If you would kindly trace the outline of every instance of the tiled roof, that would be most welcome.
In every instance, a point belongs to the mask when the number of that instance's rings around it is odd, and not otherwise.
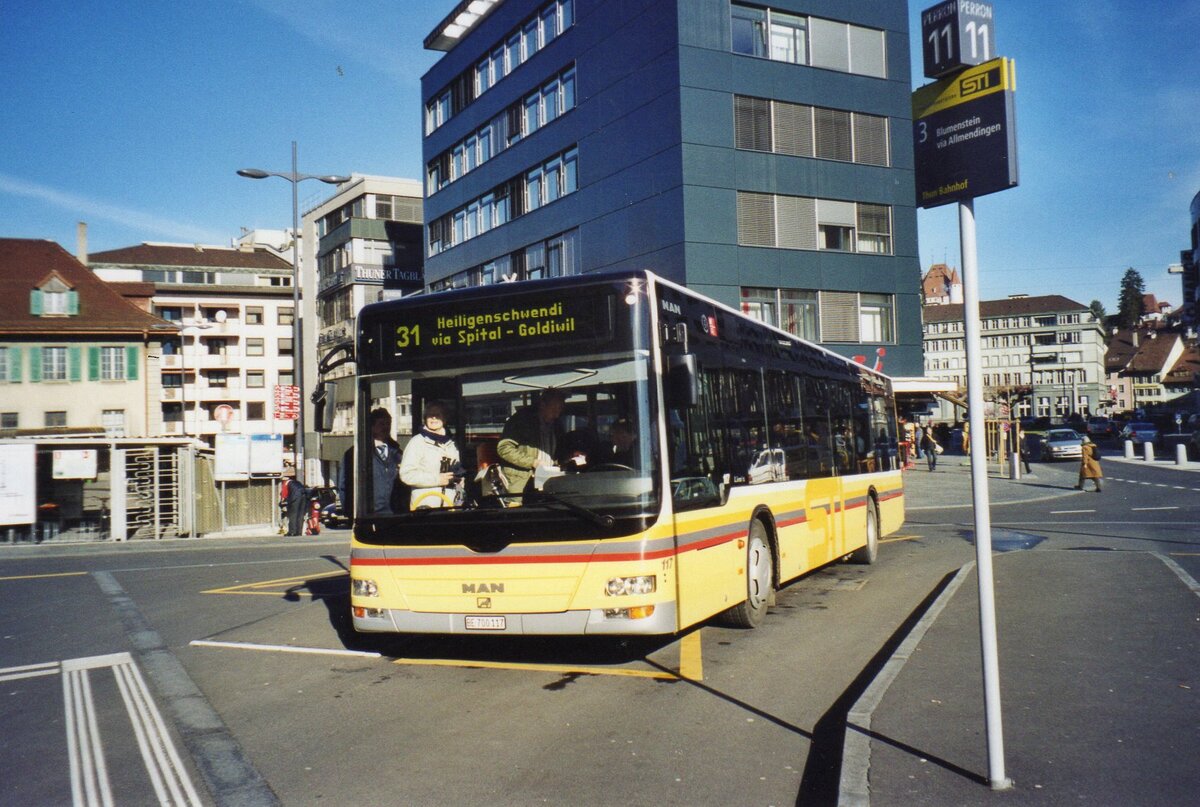
[[[134,266],[143,267],[168,267],[194,269],[235,269],[292,271],[291,264],[272,252],[260,247],[252,250],[200,245],[179,245],[144,243],[136,246],[122,248],[91,254],[88,261],[92,265]]]
[[[1137,373],[1156,373],[1164,371],[1166,362],[1173,347],[1180,337],[1176,334],[1161,334],[1155,338],[1142,338],[1136,354],[1127,365],[1127,371]]]
[[[32,334],[57,334],[170,332],[175,326],[142,310],[91,272],[57,243],[45,240],[0,238],[0,333],[7,335]],[[57,275],[72,290],[78,293],[79,315],[57,317],[35,316],[31,313],[31,293],[52,275]]]
[[[1060,295],[1046,295],[1003,299],[1003,300],[980,301],[981,318],[991,318],[1005,316],[1022,316],[1057,313],[1089,311],[1088,307]],[[923,308],[925,322],[963,321],[964,306],[960,304],[949,304]]]

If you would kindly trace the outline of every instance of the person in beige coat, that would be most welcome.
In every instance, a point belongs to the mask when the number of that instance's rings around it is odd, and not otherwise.
[[[1102,489],[1103,474],[1100,463],[1100,456],[1098,446],[1087,437],[1083,436],[1082,449],[1079,477],[1076,489],[1084,491],[1084,482],[1088,479],[1094,480],[1095,492],[1100,493]]]

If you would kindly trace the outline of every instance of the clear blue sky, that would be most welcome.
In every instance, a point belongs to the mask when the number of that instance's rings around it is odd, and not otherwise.
[[[454,5],[453,0],[276,0],[126,3],[113,0],[0,0],[0,115],[0,236],[54,239],[74,252],[76,220],[88,221],[91,252],[155,240],[227,244],[242,226],[278,229],[290,225],[290,190],[283,180],[246,181],[233,173],[239,167],[290,170],[290,141],[298,140],[301,172],[421,177],[419,79],[439,55],[421,48],[425,36]],[[995,0],[997,51],[1016,60],[1020,187],[976,200],[982,297],[992,299],[1013,293],[1060,293],[1086,304],[1097,297],[1113,313],[1121,274],[1131,265],[1143,274],[1148,290],[1177,305],[1181,300],[1178,278],[1165,273],[1188,243],[1188,205],[1200,188],[1200,81],[1200,0],[1143,3],[1135,0]],[[919,213],[920,263],[959,262],[957,208],[953,205]],[[914,86],[924,83],[919,52],[919,12],[936,1],[910,3]],[[301,200],[322,195],[329,187],[310,181],[300,185]]]

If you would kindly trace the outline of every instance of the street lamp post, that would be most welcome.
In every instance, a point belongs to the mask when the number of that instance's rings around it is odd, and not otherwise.
[[[305,465],[304,442],[305,423],[304,414],[304,383],[303,372],[304,358],[302,336],[303,331],[300,303],[299,224],[298,201],[298,183],[305,180],[315,179],[328,184],[336,185],[349,181],[350,177],[338,175],[323,175],[301,174],[297,172],[297,142],[291,141],[292,164],[290,173],[266,171],[252,168],[238,169],[237,174],[246,178],[261,179],[273,176],[288,180],[292,187],[293,314],[293,352],[294,380],[300,396],[294,441],[294,451],[297,467],[296,478],[305,485]]]

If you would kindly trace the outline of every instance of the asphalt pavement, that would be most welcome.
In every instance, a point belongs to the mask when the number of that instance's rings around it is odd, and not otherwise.
[[[988,739],[983,692],[977,573],[972,562],[944,581],[941,590],[849,713],[839,795],[840,805],[990,805],[1086,803],[1096,805],[1193,804],[1200,789],[1200,768],[1193,761],[1200,734],[1200,617],[1200,586],[1175,561],[1155,551],[993,551],[1005,782],[991,782]],[[921,462],[904,473],[908,511],[971,507],[971,468],[965,456],[943,454],[934,473]],[[1093,495],[1075,491],[1077,463],[1033,464],[1033,473],[1014,480],[999,465],[989,465],[988,486],[992,505],[1009,505],[1070,496],[1091,507]],[[1111,448],[1103,453],[1106,475],[1135,478],[1145,459],[1125,459]],[[1199,481],[1200,463],[1157,459],[1155,467],[1177,469],[1190,488]]]

